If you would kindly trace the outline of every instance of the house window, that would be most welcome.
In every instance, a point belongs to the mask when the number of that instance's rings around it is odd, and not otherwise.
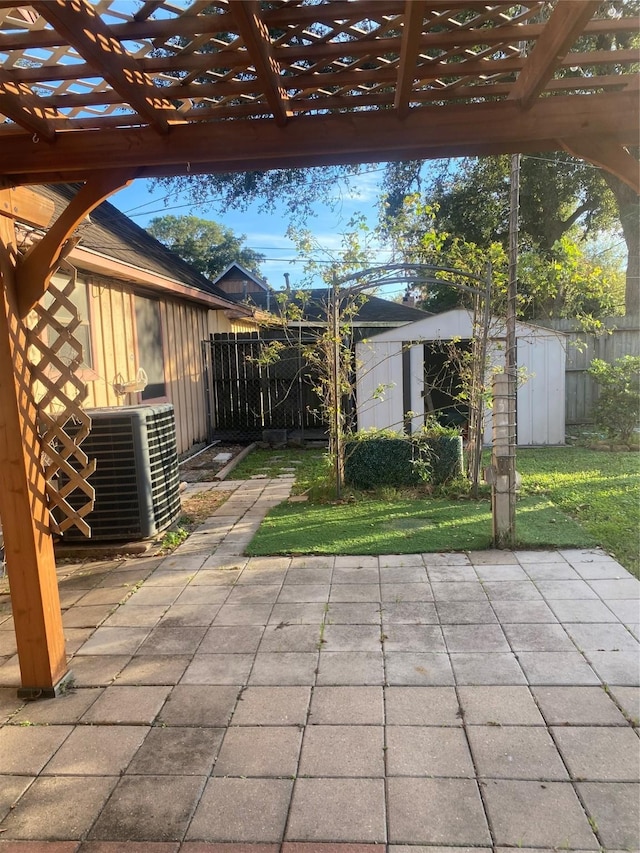
[[[72,335],[82,347],[82,362],[77,371],[89,370],[93,368],[93,357],[91,341],[88,292],[88,286],[86,282],[76,280],[74,288],[69,296],[69,300],[76,309],[80,323]],[[71,345],[65,342],[59,349],[57,355],[65,364],[69,364],[76,355],[76,349]],[[73,318],[71,311],[60,305],[56,311],[56,319],[64,329]],[[48,347],[54,347],[60,335],[53,325],[48,325],[47,330],[47,343]],[[60,290],[65,288],[70,278],[57,275],[52,278],[52,283]],[[50,292],[46,291],[42,300],[42,304],[45,309],[50,309],[55,299]]]
[[[142,401],[166,397],[166,389],[164,373],[164,358],[160,309],[160,303],[156,300],[135,296],[135,308],[137,339],[138,365],[147,373],[148,383],[146,387],[141,393]]]

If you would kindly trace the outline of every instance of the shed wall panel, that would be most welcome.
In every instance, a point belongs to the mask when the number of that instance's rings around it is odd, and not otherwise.
[[[455,310],[384,332],[370,339],[366,345],[359,345],[360,358],[366,361],[365,375],[358,378],[358,428],[392,428],[398,430],[403,429],[402,368],[402,342],[460,339],[468,340],[472,333],[471,317],[468,311]],[[564,336],[529,324],[517,323],[518,365],[524,368],[529,378],[518,390],[518,444],[523,445],[564,444],[565,349]],[[424,381],[418,353],[424,347],[417,345],[411,348],[411,409],[421,413],[412,420],[412,429],[419,428],[424,407],[420,383]],[[494,318],[488,350],[490,369],[504,366],[503,321]],[[374,389],[379,385],[393,383],[393,388],[386,391],[385,400],[360,412],[361,400],[369,400]],[[492,418],[489,410],[485,415],[484,443],[491,444]]]
[[[399,430],[403,429],[403,400],[402,343],[398,341],[386,341],[374,345],[370,342],[356,345],[356,355],[358,363],[356,390],[358,410],[358,426],[360,430],[385,428]]]

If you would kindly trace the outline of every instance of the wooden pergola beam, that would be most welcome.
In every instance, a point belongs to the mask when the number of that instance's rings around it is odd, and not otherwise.
[[[411,97],[416,103],[427,103],[431,101],[441,101],[443,97],[465,99],[508,95],[511,88],[510,82],[481,85],[458,85],[450,87],[414,88]],[[625,87],[620,75],[604,75],[585,78],[565,77],[550,81],[546,91],[559,92],[576,90],[611,89],[621,90]],[[226,86],[238,85],[210,83],[171,87],[168,91],[177,99],[214,97],[218,94],[223,94]],[[57,108],[74,108],[95,105],[97,95],[88,93],[64,93],[43,97],[41,103]],[[197,108],[183,111],[182,116],[187,119],[206,119],[233,115],[243,117],[241,108],[235,105],[229,108],[223,107]],[[358,95],[359,106],[372,106],[393,105],[395,101],[394,92],[375,90]],[[319,102],[318,98],[298,97],[288,99],[288,108],[293,114],[317,109]],[[336,109],[350,107],[349,96],[334,95],[322,98],[323,109]],[[113,104],[121,102],[117,94],[111,91],[100,96],[100,104]],[[255,106],[247,103],[244,108],[245,117],[255,113]]]
[[[344,0],[332,0],[331,4],[326,8],[319,4],[315,4],[304,6],[286,5],[280,8],[270,10],[265,13],[265,20],[269,25],[300,24],[310,24],[326,19],[359,21],[370,18],[374,20],[382,15],[403,15],[406,0],[387,0],[383,8],[378,0],[359,0],[358,4]],[[429,7],[434,10],[444,10],[460,8],[484,11],[488,5],[509,7],[513,5],[512,0],[464,0],[458,3],[451,0],[429,0]]]
[[[562,147],[569,153],[604,169],[615,175],[634,190],[636,194],[640,194],[640,163],[626,148],[609,139],[604,138],[594,139],[573,138],[561,140]]]
[[[2,199],[0,203],[0,215],[39,228],[46,228],[50,223],[55,211],[54,201],[45,198],[24,187],[17,187],[6,185],[0,180],[0,192],[2,192]]]
[[[274,46],[274,56],[279,62],[315,61],[341,57],[345,54],[356,57],[370,54],[378,56],[388,53],[400,53],[401,37],[372,38],[365,37],[347,42],[324,42],[319,44]],[[230,18],[226,14],[203,17],[183,15],[168,24],[166,20],[152,20],[134,21],[111,25],[110,32],[117,41],[168,38],[172,36],[190,36],[221,32],[221,18]],[[64,40],[55,30],[0,33],[0,47],[3,51],[52,48],[64,44]],[[481,42],[485,45],[501,44],[512,41],[533,41],[538,39],[546,26],[541,23],[526,23],[512,26],[488,27],[482,30]],[[473,29],[456,31],[442,31],[423,33],[420,38],[419,49],[451,48],[452,40],[460,47],[473,46],[479,44],[479,33]],[[635,19],[629,18],[592,20],[584,27],[583,35],[635,32],[638,25]],[[215,60],[226,60],[232,68],[238,60],[237,49],[231,45],[227,48],[221,47],[215,54]],[[266,24],[271,20],[272,12],[261,13]]]
[[[231,14],[253,64],[259,82],[278,126],[282,127],[286,124],[290,114],[287,108],[288,95],[279,82],[282,72],[273,52],[268,30],[260,16],[257,0],[236,0],[229,6]]]
[[[25,83],[17,82],[0,67],[0,112],[27,131],[49,142],[53,141],[55,137],[55,130],[53,124],[50,120],[53,114],[49,109],[44,110]]]
[[[61,134],[46,154],[26,136],[17,134],[2,140],[6,171],[20,183],[32,183],[49,173],[53,180],[81,180],[83,175],[109,170],[115,162],[122,169],[140,169],[139,177],[162,176],[189,163],[191,171],[243,171],[249,168],[265,169],[322,165],[329,162],[375,161],[441,157],[448,148],[451,156],[557,149],[557,139],[574,138],[578,127],[582,138],[605,135],[620,144],[636,143],[638,106],[635,93],[619,92],[588,96],[560,96],[541,99],[527,112],[511,101],[426,107],[413,111],[401,122],[393,111],[367,112],[298,117],[282,129],[267,119],[194,124],[173,127],[170,137],[161,137],[148,128],[128,129],[125,134],[119,128]]]
[[[379,83],[394,83],[397,76],[396,66],[390,63],[388,67],[377,69],[352,69],[336,72],[300,73],[285,76],[280,82],[282,88],[287,89],[334,87],[350,84]],[[468,59],[462,62],[443,62],[433,61],[417,66],[416,79],[424,80],[480,74],[485,78],[493,75],[517,73],[524,67],[525,59],[515,54],[507,58],[491,60],[485,59]],[[79,63],[74,65],[41,66],[15,69],[5,72],[13,82],[31,84],[48,81],[61,81],[97,76],[95,67],[86,63]],[[206,75],[218,68],[223,69],[230,67],[243,71],[250,64],[246,55],[239,59],[238,52],[231,53],[226,51],[210,55],[195,54],[181,57],[179,61],[180,70],[199,75]],[[571,54],[559,63],[559,67],[569,67],[573,65],[632,65],[638,61],[638,53],[636,49],[621,50],[613,52],[604,50]],[[150,74],[161,73],[170,74],[177,64],[175,56],[154,56],[135,60],[138,73]],[[260,90],[255,81],[220,81],[214,76],[209,76],[210,81],[219,85],[221,93],[234,91],[240,94]],[[372,43],[372,49],[364,52],[373,56],[381,55]],[[313,62],[323,62],[322,56],[313,57]],[[336,59],[333,47],[329,59]],[[173,95],[172,89],[166,89]]]
[[[156,39],[168,38],[174,36],[192,37],[196,35],[220,32],[219,15],[200,17],[185,14],[177,18],[157,20],[137,20],[136,15],[132,22],[117,23],[110,26],[111,36],[121,42],[127,40]],[[48,29],[35,32],[12,32],[0,34],[0,48],[4,50],[43,49],[61,46],[66,40],[57,31]]]
[[[405,118],[409,111],[409,102],[414,80],[419,75],[416,66],[421,43],[422,30],[426,4],[425,0],[406,0],[406,6],[402,34],[394,105],[401,119]]]
[[[517,101],[525,108],[530,106],[542,91],[575,41],[582,33],[594,13],[601,4],[601,0],[559,0],[543,32],[526,62],[508,98]]]
[[[180,116],[169,101],[138,66],[135,61],[125,50],[87,0],[39,0],[32,5],[78,52],[94,69],[94,75],[103,77],[116,90],[122,95],[123,101],[129,104],[160,133],[169,133],[170,120],[181,121]]]

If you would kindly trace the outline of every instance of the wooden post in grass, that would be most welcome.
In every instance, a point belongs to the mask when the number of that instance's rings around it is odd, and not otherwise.
[[[511,381],[506,373],[495,374],[493,381],[493,416],[492,461],[489,478],[492,486],[492,505],[493,541],[495,546],[501,548],[513,547],[515,532],[512,516],[512,486],[511,469],[515,463],[512,457],[511,424]]]

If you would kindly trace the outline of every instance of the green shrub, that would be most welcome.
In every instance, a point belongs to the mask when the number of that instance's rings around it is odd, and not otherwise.
[[[419,449],[419,453],[427,455],[429,472],[428,479],[434,485],[441,485],[462,476],[463,468],[463,455],[462,438],[458,435],[440,435],[433,437],[418,438],[414,443]]]
[[[345,482],[357,489],[369,489],[381,486],[415,485],[421,481],[420,471],[414,464],[415,451],[414,444],[405,438],[380,438],[376,437],[360,438],[349,438],[345,445],[345,459],[344,474]]]
[[[628,442],[635,428],[639,425],[640,411],[640,357],[627,355],[610,364],[600,359],[592,360],[588,373],[600,387],[600,396],[594,408],[594,418],[597,426],[606,431],[608,435],[623,442]]]
[[[345,445],[345,482],[357,489],[369,489],[384,486],[410,486],[425,482],[440,486],[463,475],[462,439],[457,428],[444,427],[431,419],[420,432],[412,436],[405,436],[388,430],[357,433],[349,438]]]

